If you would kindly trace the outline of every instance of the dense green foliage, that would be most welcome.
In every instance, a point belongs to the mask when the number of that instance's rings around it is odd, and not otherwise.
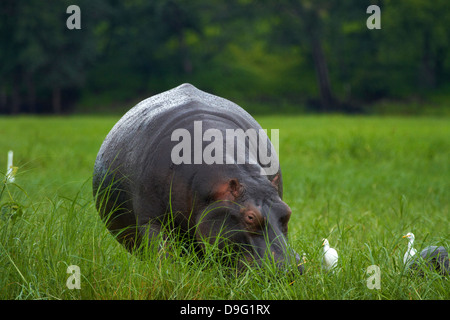
[[[19,167],[15,184],[0,184],[0,299],[446,299],[450,298],[450,281],[430,271],[424,278],[405,273],[402,259],[408,243],[400,236],[410,231],[415,233],[417,250],[429,245],[450,247],[449,210],[450,168],[449,164],[450,130],[448,119],[426,118],[317,116],[299,117],[257,117],[263,128],[280,128],[280,159],[283,171],[284,199],[293,210],[289,228],[290,243],[300,254],[306,253],[306,274],[290,280],[269,268],[264,272],[252,269],[237,275],[212,259],[199,260],[194,254],[168,260],[155,254],[143,260],[129,254],[110,235],[96,213],[92,197],[91,180],[94,160],[102,140],[118,118],[75,117],[67,118],[36,118],[22,117],[0,118],[0,137],[11,137],[0,141],[0,150],[14,149],[15,165]],[[320,266],[322,237],[327,237],[340,256],[338,268],[334,273],[325,273]],[[366,268],[371,265],[379,265],[381,272],[381,290],[368,290]],[[66,272],[68,265],[79,265],[81,273],[81,289],[69,290],[65,283],[69,276]],[[6,154],[0,156],[0,169],[6,167]],[[175,256],[182,248],[175,243],[171,247]]]
[[[250,107],[255,112],[320,110],[357,111],[366,110],[366,103],[389,99],[401,99],[420,104],[426,102],[440,106],[447,105],[450,76],[450,2],[446,0],[385,0],[371,1],[349,0],[293,0],[273,1],[223,0],[93,1],[80,0],[76,1],[3,0],[0,5],[0,113],[34,112],[65,112],[74,110],[92,112],[110,107],[128,105],[187,81],[202,89],[225,97]],[[81,8],[81,30],[68,30],[65,22],[70,16],[65,9],[74,3]],[[381,29],[368,30],[366,7],[376,3],[381,9]]]

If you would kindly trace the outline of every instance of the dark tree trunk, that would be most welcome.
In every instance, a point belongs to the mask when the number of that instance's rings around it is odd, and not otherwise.
[[[54,86],[52,92],[52,104],[53,112],[56,114],[60,114],[62,110],[61,105],[61,88]]]
[[[319,88],[322,107],[324,111],[328,111],[332,110],[336,108],[336,101],[333,95],[329,78],[328,68],[326,60],[320,40],[312,34],[310,40],[312,51],[312,56],[314,64],[315,70],[316,75]]]
[[[429,32],[425,32],[423,41],[423,53],[420,66],[419,77],[419,82],[422,87],[427,89],[435,87],[436,81],[436,71],[434,67],[435,63],[431,50],[430,37]]]
[[[295,2],[285,7],[287,13],[294,16],[294,18],[299,20],[303,26],[310,48],[318,85],[319,89],[321,105],[323,111],[337,110],[338,102],[334,96],[332,90],[328,71],[328,67],[321,40],[322,28],[322,22],[316,7],[310,3],[308,6],[305,4]]]
[[[15,76],[12,84],[11,101],[11,112],[12,114],[16,114],[20,113],[21,109],[21,105],[20,88],[20,83],[16,76]]]
[[[36,94],[35,83],[34,83],[32,75],[29,73],[25,73],[24,77],[24,81],[26,86],[27,92],[27,100],[28,108],[30,113],[36,113]]]
[[[6,88],[5,86],[1,86],[0,89],[0,112],[1,112],[5,111],[7,104],[7,97],[8,99]]]
[[[192,63],[190,58],[188,46],[187,46],[184,32],[181,28],[179,31],[179,47],[180,59],[182,63],[183,72],[186,74],[191,74],[193,69]]]

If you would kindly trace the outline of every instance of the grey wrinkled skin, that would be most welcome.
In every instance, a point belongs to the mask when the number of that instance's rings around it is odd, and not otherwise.
[[[203,121],[203,131],[209,128],[219,129],[225,138],[225,129],[261,129],[260,125],[245,111],[237,105],[225,99],[201,91],[187,83],[173,89],[151,97],[141,102],[124,115],[111,130],[104,141],[97,156],[94,169],[93,188],[97,209],[111,232],[130,252],[144,241],[151,241],[162,232],[161,227],[170,215],[174,221],[170,224],[188,238],[200,243],[218,241],[220,246],[235,246],[243,250],[246,259],[258,262],[265,256],[271,256],[281,266],[286,262],[298,262],[299,256],[289,248],[287,242],[287,228],[291,210],[282,200],[282,178],[280,168],[275,175],[261,175],[262,163],[254,164],[173,164],[170,151],[179,141],[171,141],[171,133],[178,128],[185,128],[193,135],[193,121]],[[203,141],[203,148],[210,143]],[[269,141],[269,148],[275,152]]]

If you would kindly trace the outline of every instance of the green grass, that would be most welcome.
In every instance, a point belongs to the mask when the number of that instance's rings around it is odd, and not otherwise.
[[[19,167],[15,184],[0,185],[0,299],[450,299],[450,281],[429,271],[424,278],[405,274],[402,259],[408,243],[401,236],[411,231],[415,233],[417,250],[429,245],[442,245],[450,249],[449,215],[450,163],[450,122],[448,118],[311,116],[261,117],[257,119],[264,128],[280,128],[280,158],[283,170],[284,198],[293,211],[289,227],[290,242],[296,251],[307,255],[306,273],[293,280],[278,276],[270,267],[265,271],[250,269],[239,275],[211,259],[200,259],[191,253],[179,258],[166,259],[151,250],[146,259],[141,259],[126,252],[107,231],[95,210],[92,197],[91,182],[94,160],[104,138],[119,117],[85,117],[22,117],[0,118],[0,172],[6,169],[7,150],[14,150],[15,165]],[[322,271],[320,266],[321,240],[325,236],[340,255],[338,267],[333,274]],[[81,272],[81,290],[69,290],[65,284],[69,276],[66,272],[68,265],[79,265]],[[381,290],[368,290],[366,268],[371,265],[379,265],[381,272]],[[175,243],[171,246],[175,252],[184,249]]]

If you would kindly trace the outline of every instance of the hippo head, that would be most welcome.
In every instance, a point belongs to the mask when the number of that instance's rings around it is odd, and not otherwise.
[[[288,266],[297,265],[301,274],[303,269],[299,263],[300,257],[287,244],[288,223],[291,215],[291,210],[287,204],[283,202],[278,191],[278,187],[280,180],[280,174],[278,174],[270,181],[266,176],[254,175],[251,179],[227,178],[216,185],[211,194],[211,202],[198,219],[196,234],[197,239],[211,243],[217,242],[220,249],[233,248],[234,252],[239,252],[246,263],[240,266],[250,263],[262,265],[264,260],[268,259],[276,263],[281,270]]]

